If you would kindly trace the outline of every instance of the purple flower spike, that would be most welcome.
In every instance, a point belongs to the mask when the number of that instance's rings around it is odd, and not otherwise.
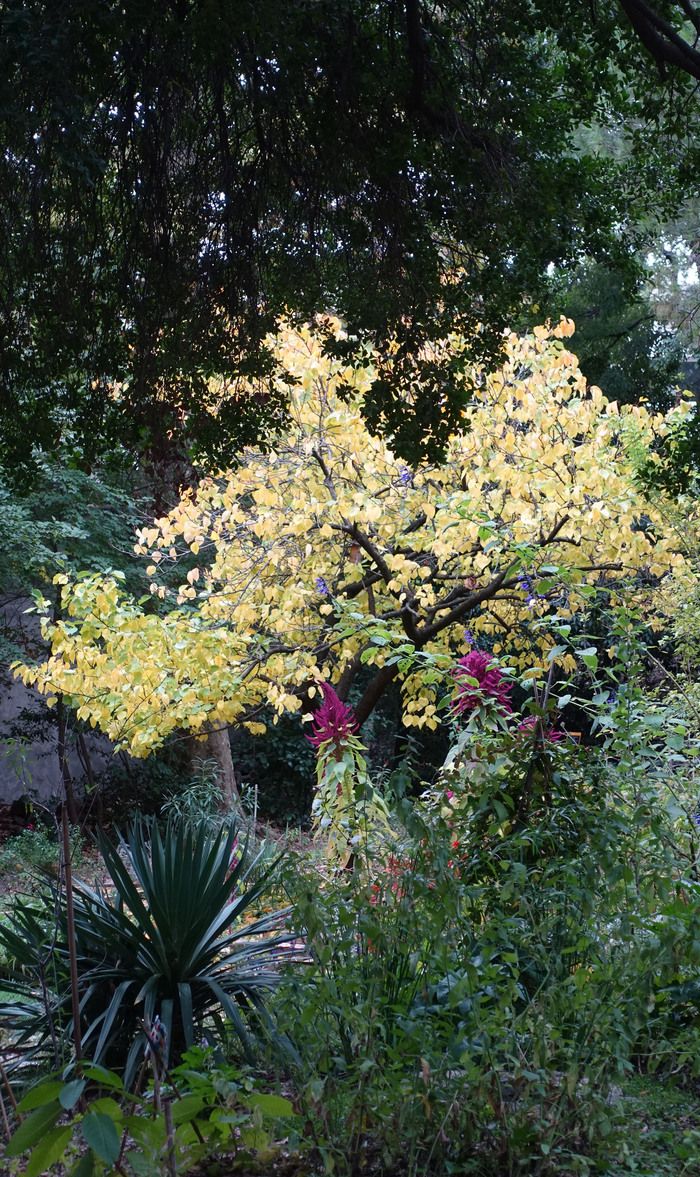
[[[358,730],[358,724],[352,709],[341,701],[334,689],[328,683],[322,683],[321,688],[323,695],[323,701],[314,714],[312,722],[312,733],[305,738],[317,749],[323,744],[332,740],[338,747],[351,735]]]
[[[413,472],[409,468],[404,466],[400,469],[399,477],[400,481],[403,486],[408,486],[412,485],[413,479]]]
[[[328,586],[324,578],[319,576],[315,580],[315,587],[318,593],[322,596],[327,596],[331,593]]]
[[[457,691],[454,703],[454,711],[457,715],[473,711],[487,698],[491,698],[501,710],[509,714],[512,710],[510,699],[511,685],[504,678],[493,658],[488,652],[473,650],[458,660],[453,676],[457,682]],[[467,679],[477,679],[478,686],[473,686]]]

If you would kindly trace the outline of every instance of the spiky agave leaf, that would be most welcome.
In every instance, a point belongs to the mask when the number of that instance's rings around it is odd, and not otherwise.
[[[80,979],[84,1053],[94,1061],[125,1068],[125,1082],[132,1083],[141,1055],[140,1026],[158,1013],[167,1031],[168,1050],[174,1055],[192,1044],[205,1025],[229,1020],[247,1053],[265,1014],[265,999],[278,980],[280,963],[299,954],[283,910],[249,920],[251,910],[268,888],[277,863],[247,862],[247,854],[235,855],[236,829],[225,825],[219,832],[170,819],[163,832],[152,819],[138,819],[122,838],[120,848],[103,835],[97,840],[113,885],[109,892],[96,891],[78,880],[74,887],[76,934]],[[23,953],[25,972],[18,986],[26,998],[36,989],[36,960],[40,935],[35,928],[34,945],[29,951],[24,931],[29,915],[18,908],[5,928],[0,928],[0,944],[8,955]],[[54,1013],[63,1042],[68,1043],[71,1029],[65,929],[62,916],[54,952],[58,967],[53,990]],[[9,1005],[0,1009],[0,1023],[38,1043],[46,1041],[48,1026],[40,1010],[24,1011],[22,1027]],[[44,906],[55,904],[56,895],[48,888]]]

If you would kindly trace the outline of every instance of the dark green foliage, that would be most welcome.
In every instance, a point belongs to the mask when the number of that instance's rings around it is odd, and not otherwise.
[[[0,568],[0,593],[29,593],[31,588],[46,588],[58,572],[78,573],[116,568],[124,572],[131,591],[140,595],[144,587],[143,573],[133,555],[134,531],[144,518],[139,512],[139,498],[126,477],[105,469],[88,473],[70,465],[67,453],[50,457],[36,456],[32,480],[28,484],[16,477],[17,472],[0,471],[0,527],[3,537],[3,558]]]
[[[577,326],[571,346],[589,383],[600,387],[608,399],[622,403],[638,403],[643,397],[654,411],[665,411],[674,403],[675,389],[679,382],[682,351],[672,332],[656,322],[651,300],[637,293],[621,275],[608,267],[588,263],[571,272],[564,270],[555,276],[550,293],[534,313],[536,321],[549,317],[556,321],[561,314],[572,318]],[[528,327],[533,327],[533,311],[529,313]]]
[[[265,735],[252,737],[242,729],[234,732],[232,743],[234,762],[245,789],[245,800],[251,811],[257,799],[257,811],[261,820],[268,820],[283,825],[308,821],[311,805],[315,765],[314,751],[304,737],[305,729],[296,716],[279,716],[277,725],[272,723],[272,713],[260,717],[269,721]]]
[[[186,788],[191,780],[192,767],[185,741],[171,740],[158,754],[142,760],[134,760],[122,753],[114,757],[106,769],[96,777],[97,796],[90,798],[89,819],[99,819],[104,826],[118,825],[127,813],[160,814],[165,800]]]
[[[698,884],[693,880],[694,828],[685,805],[696,806],[694,757],[676,703],[653,704],[635,683],[640,653],[622,613],[613,629],[620,661],[598,669],[590,649],[582,651],[596,686],[593,699],[577,701],[589,710],[597,747],[542,741],[498,726],[489,714],[475,715],[455,747],[463,750],[431,792],[429,806],[401,804],[394,816],[406,825],[391,854],[346,873],[320,892],[298,862],[288,882],[314,963],[306,973],[292,975],[278,996],[284,1016],[293,1017],[301,1064],[295,1075],[318,1153],[331,1171],[353,1175],[370,1157],[379,1171],[419,1174],[586,1174],[607,1169],[624,1151],[624,1114],[619,1095],[633,1066],[697,1069]]]
[[[23,876],[35,876],[46,871],[57,874],[61,855],[57,829],[40,826],[36,828],[33,823],[31,828],[27,828],[3,842],[0,848],[0,875],[8,876],[15,882]],[[84,848],[79,829],[76,827],[71,836],[71,858],[76,865],[80,864]]]
[[[655,460],[646,460],[637,472],[638,480],[647,493],[653,496],[659,490],[673,497],[691,492],[695,489],[700,471],[700,416],[696,409],[673,427],[659,445]]]
[[[103,836],[97,839],[114,891],[96,890],[79,881],[75,883],[76,934],[83,1023],[83,1049],[91,1059],[124,1068],[127,1085],[133,1082],[143,1051],[142,1023],[151,1024],[157,1013],[167,1032],[167,1052],[174,1059],[208,1027],[222,1037],[228,1020],[248,1053],[259,1021],[267,1022],[264,997],[277,982],[279,961],[293,953],[283,911],[250,919],[269,886],[274,865],[262,868],[259,857],[249,864],[232,826],[215,833],[170,822],[162,833],[155,822],[145,819],[135,822],[118,848]],[[3,969],[3,988],[23,1002],[2,1007],[3,1024],[39,1052],[47,1050],[55,1033],[54,1051],[70,1038],[70,1002],[65,921],[53,886],[49,882],[36,899],[16,899],[7,923],[0,926],[0,943],[8,962]],[[46,977],[47,993],[37,992],[37,978]],[[44,946],[52,935],[55,941],[47,961]]]
[[[592,256],[626,266],[631,222],[644,206],[670,212],[678,202],[678,180],[694,173],[691,159],[676,160],[668,143],[687,142],[691,80],[680,76],[664,91],[633,28],[615,9],[539,0],[524,10],[506,2],[440,6],[421,0],[372,5],[343,0],[144,4],[7,0],[0,28],[0,126],[5,147],[0,164],[0,374],[3,405],[0,456],[14,465],[28,461],[28,436],[46,450],[69,434],[86,463],[118,441],[158,463],[186,463],[193,449],[222,461],[280,421],[282,409],[262,340],[278,314],[286,309],[303,317],[331,308],[346,318],[351,333],[382,341],[393,331],[399,343],[394,372],[381,371],[366,407],[371,427],[394,431],[403,454],[436,453],[462,406],[450,371],[418,354],[423,339],[461,328],[477,356],[492,354],[524,294],[537,295],[547,265]],[[635,127],[628,160],[583,151],[577,129],[589,123]],[[214,412],[202,394],[212,373],[233,383],[234,395]],[[235,395],[236,377],[250,371],[261,379],[255,396]],[[409,413],[403,393],[410,383],[415,400]]]
[[[592,1147],[602,1152],[601,1135],[611,1130],[611,1114],[604,1104],[610,1084],[624,1072],[635,1032],[643,1018],[649,988],[623,1003],[616,978],[624,956],[610,953],[590,921],[593,836],[580,843],[580,854],[543,859],[544,870],[527,863],[532,846],[508,838],[496,863],[490,860],[492,847],[480,855],[476,838],[455,851],[450,829],[422,827],[409,848],[369,876],[343,879],[323,894],[303,893],[303,873],[294,886],[299,914],[315,962],[309,973],[292,978],[282,991],[281,1017],[294,1017],[294,1041],[302,1060],[295,1076],[316,1147],[327,1169],[351,1175],[367,1155],[382,1172],[400,1164],[406,1174],[537,1172],[586,1172],[584,1156]],[[605,887],[605,868],[596,856],[597,888]],[[562,828],[572,816],[560,813]]]

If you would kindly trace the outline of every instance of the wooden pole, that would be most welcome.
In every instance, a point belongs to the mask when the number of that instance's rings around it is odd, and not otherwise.
[[[79,986],[75,924],[72,867],[67,805],[65,800],[61,807],[61,821],[64,875],[66,898],[67,935],[71,990],[71,1000],[73,1024],[73,1038],[76,1062],[81,1062],[82,1050]]]

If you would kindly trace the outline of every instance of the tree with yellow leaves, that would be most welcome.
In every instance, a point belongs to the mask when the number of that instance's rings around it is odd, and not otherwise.
[[[549,618],[568,619],[584,609],[599,583],[623,589],[644,574],[659,578],[682,559],[659,512],[641,499],[633,481],[634,463],[670,425],[637,406],[619,408],[587,385],[566,342],[574,324],[564,320],[556,327],[505,339],[503,365],[494,371],[469,371],[469,384],[479,386],[440,464],[409,468],[392,450],[389,440],[369,434],[360,411],[374,374],[371,354],[364,367],[349,369],[327,355],[315,331],[283,328],[275,344],[291,378],[289,430],[269,450],[247,449],[233,469],[211,476],[183,495],[177,507],[141,532],[137,549],[145,558],[156,610],[125,597],[117,575],[87,577],[63,584],[63,621],[44,621],[52,652],[40,665],[16,668],[24,681],[71,700],[81,716],[139,757],[147,754],[178,728],[198,734],[240,723],[257,732],[263,706],[277,713],[313,710],[323,684],[332,682],[345,700],[362,666],[370,669],[354,711],[361,725],[391,682],[401,683],[404,725],[437,727],[440,682],[470,637],[521,660],[547,660]],[[465,342],[454,336],[434,348],[457,356]],[[571,670],[571,654],[556,655]]]

